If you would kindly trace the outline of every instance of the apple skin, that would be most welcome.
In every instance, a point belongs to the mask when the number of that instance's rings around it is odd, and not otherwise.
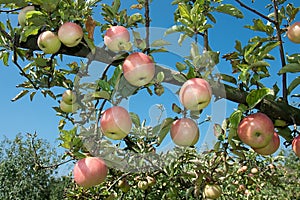
[[[125,27],[121,26],[113,26],[108,29],[107,30],[104,37],[104,43],[110,51],[118,52],[125,49],[126,44],[130,41],[130,36],[129,32]]]
[[[147,190],[149,186],[148,182],[144,180],[140,180],[138,183],[138,188],[142,190]]]
[[[58,31],[58,37],[59,39],[65,46],[70,47],[74,47],[78,45],[81,41],[83,37],[83,32],[82,28],[78,24],[71,22],[67,22],[60,26],[60,27]]]
[[[80,159],[75,165],[73,171],[74,177],[74,181],[80,186],[87,188],[97,185],[103,182],[106,178],[108,171],[108,169],[105,163],[101,158],[95,157],[85,157],[87,158]]]
[[[192,146],[196,144],[198,142],[200,133],[199,134],[199,129],[195,121],[189,118],[183,118],[175,120],[173,123],[172,123],[170,131],[171,137],[174,143],[179,146]]]
[[[58,52],[61,46],[61,44],[60,40],[59,40],[57,35],[53,32],[49,31],[45,31],[41,33],[38,38],[37,43],[39,47],[44,53],[49,54],[54,54]]]
[[[76,104],[67,104],[66,102],[62,101],[60,103],[60,108],[63,112],[70,113],[74,113],[78,110],[79,106],[79,105],[75,103]]]
[[[259,154],[264,155],[270,155],[276,152],[278,149],[280,145],[280,140],[279,136],[275,131],[272,138],[272,139],[268,145],[262,148],[254,148],[253,150]]]
[[[292,41],[294,43],[295,43],[299,44],[300,42],[300,22],[295,22],[295,23],[288,27],[287,36],[291,42]]]
[[[212,184],[207,184],[205,187],[203,192],[204,196],[208,199],[216,199],[220,197],[222,193],[222,190],[220,186],[216,184],[210,185]]]
[[[300,159],[300,135],[296,137],[295,137],[292,142],[292,148],[297,157],[299,157]]]
[[[140,87],[145,85],[149,83],[153,78],[155,73],[155,65],[152,59],[147,55],[143,53],[139,52],[135,52],[135,53],[130,54],[125,60],[122,66],[123,73],[125,78],[131,85]]]
[[[104,135],[109,138],[114,140],[118,140],[122,139],[128,135],[131,129],[132,125],[132,121],[128,112],[126,109],[120,106],[113,106],[105,111],[101,117],[100,122],[101,129]]]
[[[24,27],[26,24],[26,13],[30,11],[34,11],[35,9],[35,7],[33,6],[27,6],[22,9],[21,10],[18,15],[18,22],[20,26]]]
[[[179,98],[181,103],[186,109],[194,111],[203,109],[203,108],[207,107],[211,100],[212,94],[212,90],[210,85],[205,79],[199,78],[193,78],[188,80],[182,85],[182,86],[179,92]]]
[[[67,90],[63,93],[62,97],[62,101],[63,101],[67,104],[71,105],[75,103],[77,99],[76,94],[71,90]]]
[[[251,114],[246,117],[239,123],[237,131],[238,137],[239,137],[241,141],[250,146],[253,148],[262,148],[267,146],[271,141],[273,137],[274,133],[274,126],[272,121],[268,116],[263,113],[253,113],[255,114]]]

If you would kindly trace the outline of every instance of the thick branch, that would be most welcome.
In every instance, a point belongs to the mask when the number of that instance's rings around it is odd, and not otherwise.
[[[300,126],[300,110],[283,102],[279,102],[266,99],[264,99],[261,103],[256,106],[257,109],[263,112],[273,119],[281,119],[285,121],[290,125],[296,124]],[[63,47],[59,53],[80,57],[92,59],[101,62],[109,64],[115,65],[120,62],[114,59],[115,54],[109,52],[103,48],[97,47],[95,54],[93,56],[90,50],[84,45],[82,44],[77,47],[71,48]],[[233,102],[238,103],[246,104],[246,98],[248,93],[232,86],[224,84],[221,84],[217,82],[213,82],[212,84],[213,94],[218,98],[224,98]],[[164,82],[175,85],[180,85],[183,84],[172,77],[179,72],[162,66],[157,66],[156,71],[157,73],[162,71],[165,75],[165,79]],[[38,50],[38,46],[36,44],[36,39],[32,38],[25,43],[21,43],[20,47],[29,49],[34,50]]]

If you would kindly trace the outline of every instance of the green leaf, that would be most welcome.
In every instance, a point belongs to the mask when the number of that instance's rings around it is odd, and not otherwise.
[[[237,128],[241,120],[243,114],[242,111],[238,110],[235,111],[231,114],[229,118],[230,126],[230,127],[235,128]]]
[[[136,127],[140,127],[141,126],[141,122],[139,116],[135,113],[131,112],[129,113],[132,121],[135,126]]]
[[[300,72],[300,63],[291,63],[284,66],[284,67],[279,70],[278,74],[281,74],[289,72],[290,73],[295,73]]]
[[[157,81],[161,83],[162,81],[163,83],[164,77],[165,79],[164,72],[160,72],[157,74],[157,78],[156,76]]]
[[[167,45],[170,45],[171,43],[167,41],[162,39],[158,39],[158,40],[153,41],[151,45],[151,47],[159,47]]]
[[[180,73],[176,74],[173,74],[173,78],[179,82],[183,83],[188,80],[187,79],[183,74],[178,74]]]
[[[246,100],[247,103],[250,109],[254,108],[257,104],[261,102],[262,99],[266,96],[271,94],[272,95],[274,94],[273,90],[272,90],[268,88],[261,88],[263,89],[253,90],[247,95]]]
[[[29,91],[27,90],[23,90],[17,94],[11,101],[13,102],[21,98],[26,95]]]
[[[300,76],[296,78],[290,83],[290,85],[288,87],[288,94],[290,94],[296,87],[300,85]]]
[[[110,100],[111,96],[109,92],[107,91],[100,90],[102,91],[97,91],[92,94],[92,97],[96,99],[105,99]]]
[[[237,8],[234,6],[230,4],[223,4],[219,5],[216,9],[216,11],[223,13],[239,18],[243,18],[244,16],[242,12]]]
[[[237,81],[235,77],[225,74],[219,74],[219,75],[223,81],[224,81],[235,84],[236,86],[237,82]]]
[[[265,25],[263,21],[260,19],[254,19],[253,21],[254,25],[253,26],[247,25],[244,27],[250,29],[254,31],[259,31],[267,33],[268,35],[272,35],[272,34],[274,31],[273,27],[269,25]]]
[[[174,119],[172,118],[167,118],[165,119],[164,119],[162,123],[154,127],[153,128],[153,133],[158,136],[157,138],[157,142],[158,146],[160,145],[166,136],[170,129],[172,124],[174,121]]]
[[[185,19],[190,19],[190,14],[186,4],[181,3],[178,5],[179,13],[180,11],[180,16]]]

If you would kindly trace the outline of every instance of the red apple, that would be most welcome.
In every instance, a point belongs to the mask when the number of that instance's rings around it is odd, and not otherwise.
[[[104,43],[107,47],[107,48],[111,50],[111,51],[118,52],[122,50],[129,50],[125,47],[127,47],[130,39],[130,35],[128,30],[125,27],[121,26],[113,26],[108,29],[107,30],[104,37]]]
[[[108,172],[108,168],[103,160],[97,157],[88,157],[81,159],[75,164],[73,172],[75,182],[80,186],[87,188],[97,185],[103,182],[106,178]]]
[[[118,140],[122,139],[128,135],[130,131],[132,126],[132,122],[129,114],[127,110],[122,107],[118,106],[113,106],[105,111],[102,116],[100,120],[100,123],[101,129],[104,135],[109,138],[114,140]]]
[[[62,101],[66,102],[65,103],[70,105],[75,103],[77,98],[75,93],[71,90],[67,90],[63,93],[62,97]]]
[[[61,47],[61,43],[57,35],[53,32],[49,31],[45,31],[41,33],[38,38],[37,43],[39,47],[44,53],[49,54],[53,54],[59,51],[60,47]]]
[[[193,78],[188,80],[182,85],[182,86],[179,92],[179,98],[181,103],[185,108],[193,111],[200,110],[206,107],[207,107],[210,102],[212,94],[212,90],[210,85],[205,79],[199,78]]]
[[[216,184],[207,184],[204,189],[203,193],[205,197],[205,198],[210,199],[216,199],[220,197],[222,193],[222,190],[220,186]]]
[[[256,113],[248,116],[243,119],[238,126],[237,133],[241,141],[250,146],[253,148],[262,148],[267,146],[271,141],[274,134],[274,126],[272,121],[268,116],[263,113]]]
[[[295,23],[288,27],[287,36],[289,39],[291,41],[295,43],[300,43],[300,22],[295,22]]]
[[[262,155],[270,155],[276,152],[278,149],[280,145],[280,139],[277,133],[275,131],[272,138],[272,139],[268,145],[262,148],[254,148],[254,151]]]
[[[83,32],[82,28],[78,24],[71,22],[67,22],[60,26],[60,27],[58,31],[58,36],[60,40],[65,46],[69,47],[73,47],[78,45],[81,41],[83,36]]]
[[[27,6],[22,9],[21,10],[18,15],[18,22],[22,27],[26,25],[26,13],[30,11],[34,11],[35,9],[35,7],[33,6]]]
[[[300,158],[300,135],[296,137],[295,137],[292,142],[292,148],[296,155],[296,156]]]
[[[153,79],[155,72],[155,65],[152,59],[147,55],[143,53],[137,52],[130,54],[125,60],[122,67],[123,73],[126,80],[131,84],[138,87],[143,86],[147,84]]]
[[[198,126],[195,121],[189,118],[181,118],[183,119],[178,119],[176,120],[172,123],[170,131],[171,137],[174,143],[179,146],[192,146],[196,144],[199,138],[199,134],[200,135]]]

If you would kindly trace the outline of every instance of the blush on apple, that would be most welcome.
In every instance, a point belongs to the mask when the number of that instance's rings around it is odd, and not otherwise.
[[[299,135],[293,139],[292,144],[292,148],[297,157],[299,157],[300,159],[300,135]]]
[[[60,47],[61,47],[61,43],[57,35],[53,32],[49,31],[45,31],[41,33],[38,38],[37,43],[39,47],[44,53],[49,54],[53,54],[59,51]]]
[[[152,59],[147,55],[143,53],[139,52],[135,52],[135,53],[130,54],[125,60],[122,66],[123,73],[125,78],[131,85],[138,86],[138,87],[143,86],[147,84],[153,79],[155,72],[155,65]]]
[[[300,44],[300,22],[295,22],[295,23],[288,27],[287,36],[289,39],[291,41],[298,44],[299,42]]]
[[[196,144],[199,138],[199,134],[200,135],[198,126],[195,121],[189,118],[181,118],[183,119],[178,119],[176,120],[172,123],[170,131],[171,137],[174,143],[179,146],[192,146]]]
[[[182,86],[179,92],[179,98],[181,103],[185,108],[193,111],[200,110],[206,107],[207,107],[211,100],[212,94],[212,90],[210,85],[205,79],[199,78],[193,78],[188,80],[182,85]]]
[[[108,171],[108,169],[105,163],[101,158],[95,157],[88,157],[81,159],[75,164],[73,172],[74,176],[74,181],[80,186],[87,188],[97,185],[103,182],[106,178]]]
[[[272,121],[268,116],[263,113],[256,113],[249,115],[242,120],[238,126],[237,133],[241,141],[250,146],[253,148],[262,148],[267,146],[271,141],[274,134],[274,126]]]
[[[128,135],[130,131],[132,126],[132,122],[129,114],[127,110],[124,108],[120,106],[113,106],[105,111],[102,115],[100,121],[100,123],[101,129],[104,135],[109,138],[114,140],[118,140],[122,139]]]
[[[104,43],[107,47],[109,49],[112,51],[117,52],[124,50],[129,50],[127,47],[130,40],[130,36],[129,32],[125,27],[121,26],[113,26],[108,29],[107,30],[104,37]]]
[[[58,37],[59,39],[65,46],[70,47],[74,47],[78,45],[81,41],[83,37],[83,32],[82,28],[78,24],[71,22],[67,22],[60,26],[60,27],[58,31]]]
[[[270,155],[276,152],[278,149],[280,145],[280,140],[279,136],[275,131],[273,136],[272,139],[269,144],[266,144],[268,145],[262,148],[254,148],[253,150],[259,154],[264,155]]]

